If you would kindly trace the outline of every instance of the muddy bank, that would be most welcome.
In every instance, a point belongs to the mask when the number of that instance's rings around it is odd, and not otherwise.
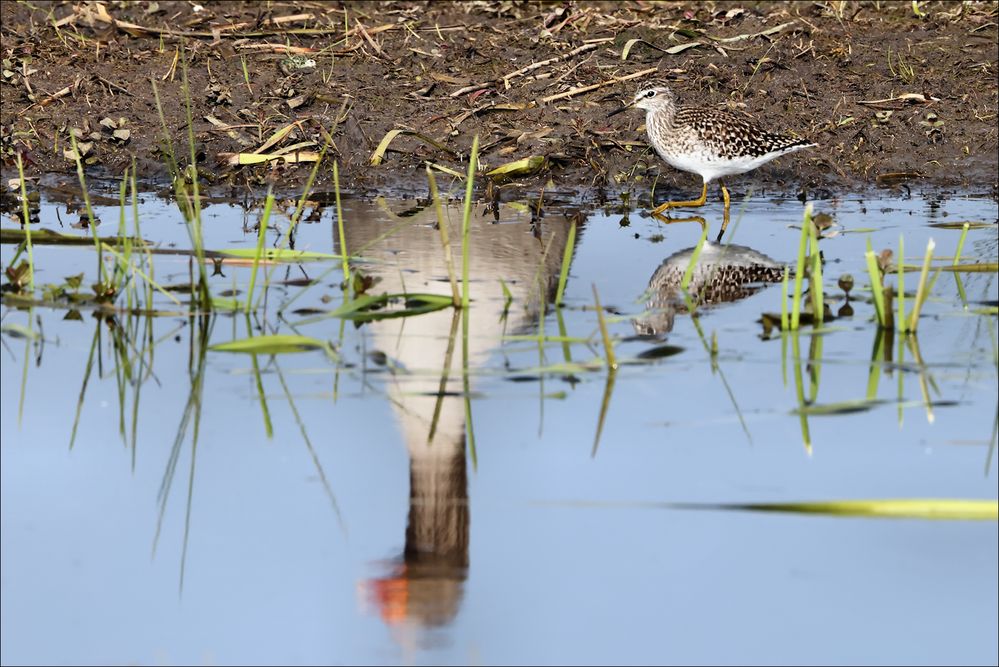
[[[818,195],[872,187],[963,188],[995,195],[997,186],[997,3],[743,3],[518,3],[504,2],[428,3],[34,3],[0,2],[3,61],[0,116],[4,173],[10,175],[15,151],[22,151],[31,173],[74,173],[68,134],[77,133],[91,173],[118,175],[135,158],[142,175],[165,178],[167,160],[152,82],[157,85],[169,135],[181,162],[188,153],[182,69],[186,58],[199,167],[214,184],[256,188],[270,181],[292,189],[304,183],[312,164],[286,162],[290,154],[307,160],[323,146],[323,127],[334,139],[325,161],[339,160],[343,189],[359,192],[426,190],[425,163],[461,172],[474,135],[481,136],[483,171],[535,155],[535,173],[507,180],[500,188],[577,194],[632,191],[645,197],[658,174],[658,189],[696,190],[699,177],[670,169],[648,153],[641,113],[606,117],[645,80],[666,78],[684,103],[728,107],[774,128],[811,138],[821,147],[779,160],[731,181],[734,190]],[[432,142],[404,133],[391,140],[379,166],[370,165],[381,141],[392,130],[416,131]],[[233,165],[237,154],[285,155],[259,165]],[[259,150],[278,129],[299,123],[286,137]],[[324,163],[318,187],[330,186],[333,172]]]

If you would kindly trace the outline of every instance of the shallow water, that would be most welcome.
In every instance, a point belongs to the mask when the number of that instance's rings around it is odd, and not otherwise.
[[[880,336],[872,323],[864,249],[895,248],[904,232],[907,263],[918,264],[931,236],[937,257],[953,257],[961,231],[930,226],[962,220],[990,223],[967,234],[962,262],[995,262],[999,240],[994,200],[957,197],[818,201],[814,209],[832,215],[838,235],[822,240],[826,295],[835,314],[844,304],[839,275],[854,275],[853,315],[833,320],[820,334],[762,335],[761,312],[780,312],[780,287],[758,272],[731,288],[709,283],[733,265],[777,270],[796,259],[803,205],[757,197],[735,207],[724,245],[705,249],[691,291],[713,300],[692,317],[677,299],[675,265],[685,269],[702,228],[604,209],[506,202],[495,213],[478,204],[470,237],[468,336],[453,309],[362,323],[318,316],[343,302],[339,261],[281,265],[272,272],[264,308],[244,314],[136,316],[66,318],[67,308],[3,306],[1,489],[3,663],[903,663],[995,663],[997,659],[997,522],[937,521],[743,511],[720,505],[890,498],[996,499],[997,366],[995,306],[999,289],[995,272],[939,274],[914,338]],[[432,206],[417,211],[413,201],[346,201],[345,246],[367,260],[354,265],[378,281],[368,292],[451,292]],[[319,352],[254,357],[206,350],[206,346],[261,333],[298,333],[334,343],[339,362]],[[205,246],[214,250],[254,246],[260,201],[250,210],[220,202],[205,209]],[[149,194],[141,204],[142,235],[165,246],[190,247],[177,206]],[[38,283],[96,270],[93,247],[37,246]],[[298,227],[296,249],[339,252],[332,205]],[[563,309],[551,307],[571,220],[580,223]],[[190,281],[188,256],[156,255],[156,279],[167,285]],[[223,264],[210,287],[245,298],[250,268]],[[68,226],[67,204],[45,197],[38,226],[84,236]],[[592,286],[596,286],[621,367],[608,374]],[[801,416],[799,407],[857,402],[855,410]],[[460,204],[447,206],[452,242],[460,248]],[[97,206],[103,236],[118,223],[117,208]],[[287,229],[287,216],[274,217],[268,247]],[[701,212],[715,234],[722,212],[712,204]],[[279,281],[322,277],[283,308],[303,287]],[[29,323],[41,336],[32,342],[16,335]],[[0,258],[8,267],[16,249],[5,243]],[[906,274],[907,292],[913,293],[919,273]],[[157,307],[178,310],[164,296]]]

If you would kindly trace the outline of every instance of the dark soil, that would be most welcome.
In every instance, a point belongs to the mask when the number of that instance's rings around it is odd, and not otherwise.
[[[997,184],[997,19],[999,3],[887,2],[694,3],[610,2],[389,2],[385,3],[249,2],[2,2],[2,155],[7,176],[17,150],[27,159],[30,174],[75,172],[67,138],[74,128],[90,149],[86,156],[91,175],[120,175],[135,155],[141,175],[156,178],[168,175],[152,81],[156,82],[178,160],[189,154],[181,69],[186,58],[199,169],[212,182],[257,188],[266,181],[300,189],[312,165],[306,163],[228,167],[225,154],[254,151],[279,128],[300,120],[301,126],[267,152],[312,140],[300,150],[319,151],[324,139],[318,127],[333,128],[334,143],[326,160],[338,160],[344,191],[426,190],[426,161],[463,172],[474,134],[480,136],[483,170],[532,155],[546,157],[539,172],[508,181],[500,187],[586,196],[632,190],[645,195],[658,174],[661,189],[697,190],[699,178],[670,169],[647,151],[641,112],[606,117],[652,77],[668,80],[683,104],[728,107],[773,128],[810,138],[821,145],[731,180],[736,191],[752,188],[812,196],[881,186],[966,188],[995,196]],[[448,150],[444,151],[407,134],[395,138],[379,167],[369,163],[380,141],[391,129],[417,130]],[[284,50],[303,46],[316,68],[297,69]],[[330,185],[333,170],[326,164],[319,171],[319,187]],[[551,58],[558,60],[504,80],[504,76]],[[614,80],[652,68],[658,71],[622,82]],[[646,40],[632,45],[626,61],[621,56],[630,39]],[[128,138],[113,139],[113,129],[128,129]],[[671,54],[659,50],[700,43]]]

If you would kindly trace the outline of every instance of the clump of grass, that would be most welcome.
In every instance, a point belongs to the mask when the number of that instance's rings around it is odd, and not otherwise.
[[[900,333],[916,334],[919,315],[932,287],[939,270],[934,275],[933,279],[928,280],[929,269],[935,244],[934,239],[929,239],[911,312],[906,318],[904,282],[904,240],[900,235],[898,264],[897,269],[898,274],[897,297],[899,301],[897,315],[892,310],[891,299],[895,297],[896,290],[885,286],[883,276],[869,238],[865,255],[870,281],[876,317],[879,327],[883,329],[892,329],[897,328]]]
[[[887,53],[887,62],[888,68],[892,76],[899,79],[906,84],[912,83],[915,78],[915,71],[914,67],[904,60],[901,54],[897,52],[895,54],[895,64],[892,63],[892,52],[889,46]]]

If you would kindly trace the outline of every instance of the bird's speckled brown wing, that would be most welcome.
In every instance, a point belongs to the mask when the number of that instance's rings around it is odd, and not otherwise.
[[[685,107],[677,111],[674,123],[680,125],[689,127],[696,135],[697,139],[719,156],[728,159],[742,157],[757,157],[775,152],[782,152],[798,147],[804,147],[814,145],[810,141],[767,131],[739,116],[727,111],[709,108],[693,108]]]

